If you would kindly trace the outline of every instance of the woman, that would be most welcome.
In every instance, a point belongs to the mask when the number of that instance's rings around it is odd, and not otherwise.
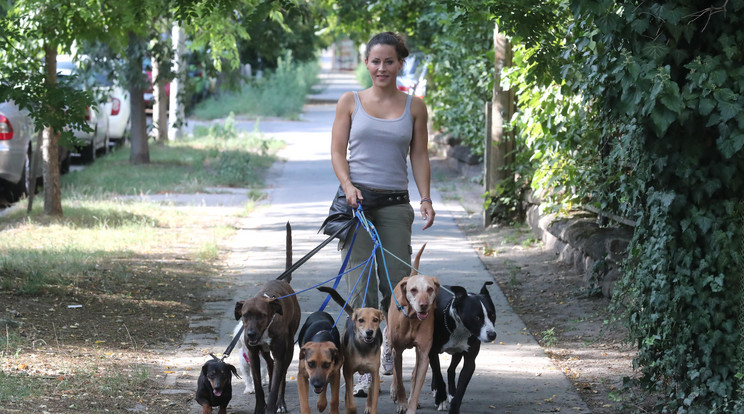
[[[420,197],[420,214],[425,221],[424,230],[432,226],[435,214],[430,196],[430,167],[428,153],[427,108],[422,100],[397,90],[396,78],[409,52],[402,39],[391,31],[375,35],[367,44],[364,61],[374,84],[370,88],[357,92],[346,92],[338,101],[332,131],[331,155],[333,168],[350,206],[356,208],[360,201],[366,218],[375,225],[384,248],[408,264],[402,262],[386,253],[384,263],[380,251],[376,258],[376,277],[370,277],[368,288],[365,278],[353,289],[364,267],[346,275],[350,295],[349,304],[354,308],[363,306],[378,307],[378,288],[382,295],[381,309],[386,313],[391,299],[391,288],[410,273],[411,235],[414,213],[406,195],[405,202],[366,210],[362,190],[370,194],[407,193],[408,183],[407,159],[410,155],[412,172]],[[359,231],[351,250],[349,268],[353,268],[370,257],[374,244],[365,231]],[[371,379],[365,374],[354,388],[355,396],[365,396]],[[386,345],[383,350],[383,368],[385,376],[392,374],[392,357]],[[351,236],[343,246],[343,256],[348,253]],[[383,263],[387,265],[387,275]]]

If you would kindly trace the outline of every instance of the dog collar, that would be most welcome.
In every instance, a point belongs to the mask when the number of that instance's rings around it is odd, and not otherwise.
[[[402,313],[405,318],[410,319],[417,319],[407,313],[404,306],[397,306],[398,310]]]
[[[454,331],[450,329],[448,325],[449,311],[454,300],[454,295],[453,297],[448,303],[445,307],[443,311],[444,315],[444,324],[445,328],[450,335],[454,332]]]

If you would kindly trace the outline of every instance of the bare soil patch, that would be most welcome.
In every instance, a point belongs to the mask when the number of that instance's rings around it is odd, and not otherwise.
[[[112,258],[93,263],[85,274],[75,275],[34,295],[23,295],[13,291],[0,291],[0,404],[4,413],[72,413],[137,412],[162,413],[187,412],[193,403],[193,395],[161,393],[166,375],[170,372],[164,355],[181,345],[184,335],[189,333],[189,316],[198,314],[204,303],[211,300],[210,285],[219,285],[221,265],[198,259],[196,253],[202,244],[214,242],[214,227],[223,226],[236,218],[228,215],[202,215],[199,225],[181,229],[164,227],[161,231],[182,232],[181,242],[129,257]]]

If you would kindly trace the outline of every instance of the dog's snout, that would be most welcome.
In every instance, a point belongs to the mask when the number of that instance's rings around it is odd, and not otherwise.
[[[245,333],[246,337],[250,339],[256,339],[257,335],[258,337],[258,332],[257,332],[254,330],[247,330]]]
[[[488,341],[492,341],[496,339],[497,335],[496,332],[492,331],[488,331],[487,334]]]
[[[365,334],[369,337],[373,336],[374,334],[374,330],[370,329],[366,330]]]

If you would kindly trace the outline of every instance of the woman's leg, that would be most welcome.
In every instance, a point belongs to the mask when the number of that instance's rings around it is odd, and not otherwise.
[[[406,203],[382,208],[375,211],[375,224],[383,246],[387,251],[383,257],[381,250],[377,255],[377,273],[379,280],[379,290],[382,295],[381,308],[386,316],[390,305],[392,289],[405,277],[409,275],[411,271],[410,267],[412,250],[411,241],[411,233],[414,217],[414,213],[410,204]]]
[[[374,246],[372,241],[366,230],[360,226],[355,239],[346,269],[350,269],[361,266],[345,275],[350,306],[355,309],[363,306],[378,308],[377,279],[374,269],[374,264],[371,260],[365,265],[364,263],[370,258]],[[350,233],[349,239],[346,240],[342,252],[342,258],[346,258],[353,233]],[[364,300],[364,296],[365,288],[367,292],[366,300]],[[365,215],[371,220],[369,212]],[[366,285],[369,279],[369,286]]]

